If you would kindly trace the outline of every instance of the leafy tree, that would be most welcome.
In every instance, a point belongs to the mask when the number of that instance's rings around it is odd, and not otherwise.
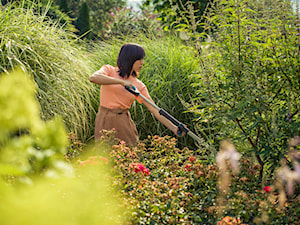
[[[106,39],[111,39],[112,37],[121,39],[128,36],[134,36],[142,34],[149,36],[156,35],[154,36],[158,37],[162,36],[164,32],[162,31],[160,22],[158,19],[158,14],[154,13],[149,10],[143,10],[138,15],[132,7],[124,7],[122,10],[118,7],[110,11],[110,17],[109,22],[106,23],[102,33],[101,38]]]
[[[100,34],[103,29],[103,24],[107,23],[110,18],[109,14],[109,10],[114,8],[115,7],[119,7],[121,8],[125,6],[126,2],[126,0],[100,0],[102,1],[96,0],[85,0],[89,8],[90,18],[90,25],[93,35],[98,36],[96,35],[100,36]],[[67,0],[68,2],[68,6],[70,10],[70,15],[73,19],[78,17],[82,1],[74,0]],[[58,1],[60,0],[55,0]]]
[[[60,0],[59,5],[60,10],[63,12],[68,14],[69,12],[68,4],[67,0]]]
[[[4,5],[6,5],[8,2],[8,0],[1,0],[1,4]]]
[[[194,1],[186,0],[175,0],[169,1],[171,0],[143,0],[143,7],[151,7],[157,12],[161,13],[161,17],[162,22],[165,26],[169,28],[173,28],[179,25],[193,25],[197,31],[202,31],[200,24],[203,20],[202,16],[206,10],[207,7],[212,0],[192,0]]]
[[[90,38],[90,23],[89,14],[89,10],[88,6],[86,2],[84,2],[81,7],[80,12],[79,10],[79,15],[76,21],[75,22],[75,26],[77,30],[78,28],[78,33],[77,33],[80,37],[85,38]]]

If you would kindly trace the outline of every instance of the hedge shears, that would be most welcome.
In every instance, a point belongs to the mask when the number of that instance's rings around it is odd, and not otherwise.
[[[158,111],[160,115],[164,116],[166,118],[176,126],[178,127],[178,131],[177,133],[180,137],[184,132],[187,134],[195,140],[199,142],[200,143],[204,141],[201,139],[191,131],[183,124],[167,112],[163,109],[159,107],[150,100],[141,94],[133,85],[131,89],[129,86],[125,86],[125,89],[136,96],[140,96],[143,99]]]

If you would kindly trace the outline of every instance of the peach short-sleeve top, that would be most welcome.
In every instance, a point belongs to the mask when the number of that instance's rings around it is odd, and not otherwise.
[[[129,109],[134,101],[135,100],[142,104],[142,100],[140,96],[136,96],[131,93],[124,88],[124,86],[117,84],[113,84],[115,85],[101,85],[100,92],[100,105],[107,108],[114,108]],[[108,76],[111,77],[119,79],[125,79],[120,76],[118,71],[118,67],[116,67],[109,65],[103,65],[100,70],[94,73],[100,73]],[[147,89],[143,82],[136,78],[137,77],[130,76],[130,77],[126,79],[130,81],[137,89],[142,95],[150,99],[151,99]]]

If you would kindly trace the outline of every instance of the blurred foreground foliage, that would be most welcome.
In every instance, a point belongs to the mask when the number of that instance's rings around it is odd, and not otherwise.
[[[1,87],[0,94],[1,114],[0,127],[1,165],[2,169],[0,171],[1,175],[9,174],[13,176],[18,175],[34,175],[44,173],[52,169],[56,169],[58,165],[54,159],[62,158],[65,151],[65,147],[68,143],[67,134],[64,126],[61,120],[57,118],[45,122],[40,119],[40,109],[35,96],[36,92],[36,86],[29,76],[20,70],[16,70],[7,75],[2,75],[0,82]]]
[[[92,168],[88,166],[81,167],[77,162],[72,164],[63,159],[67,150],[68,140],[65,128],[61,119],[57,118],[44,122],[40,117],[40,109],[36,97],[36,85],[29,75],[21,70],[16,70],[0,76],[0,194],[1,203],[0,207],[1,223],[6,225],[19,224],[27,225],[54,224],[63,225],[70,224],[124,224],[122,217],[123,210],[121,210],[124,205],[114,190],[110,181],[110,167],[104,163],[95,160]]]

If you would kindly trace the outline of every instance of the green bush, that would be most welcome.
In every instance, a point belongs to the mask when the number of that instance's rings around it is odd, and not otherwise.
[[[29,78],[20,71],[16,71],[7,75],[2,75],[0,82],[1,89],[0,94],[1,113],[0,128],[0,143],[1,149],[0,154],[0,174],[4,176],[16,176],[21,175],[21,178],[36,175],[43,173],[48,173],[52,167],[54,174],[56,169],[60,170],[64,164],[55,159],[62,158],[65,152],[65,147],[68,142],[64,126],[60,119],[54,119],[50,121],[44,122],[40,119],[40,110],[35,98],[35,91],[34,84]]]
[[[280,160],[284,157],[284,153],[290,138],[299,135],[300,120],[299,115],[299,73],[299,39],[296,25],[297,15],[293,12],[289,1],[270,1],[266,4],[255,4],[251,1],[215,1],[207,15],[207,21],[205,25],[206,33],[196,34],[192,37],[201,41],[203,36],[208,37],[204,43],[192,43],[201,51],[200,62],[200,72],[196,84],[198,88],[196,103],[190,108],[199,114],[198,121],[202,123],[209,143],[215,146],[220,138],[229,137],[246,153],[261,164],[261,179],[265,170],[268,175],[273,175],[275,170],[279,165]]]

